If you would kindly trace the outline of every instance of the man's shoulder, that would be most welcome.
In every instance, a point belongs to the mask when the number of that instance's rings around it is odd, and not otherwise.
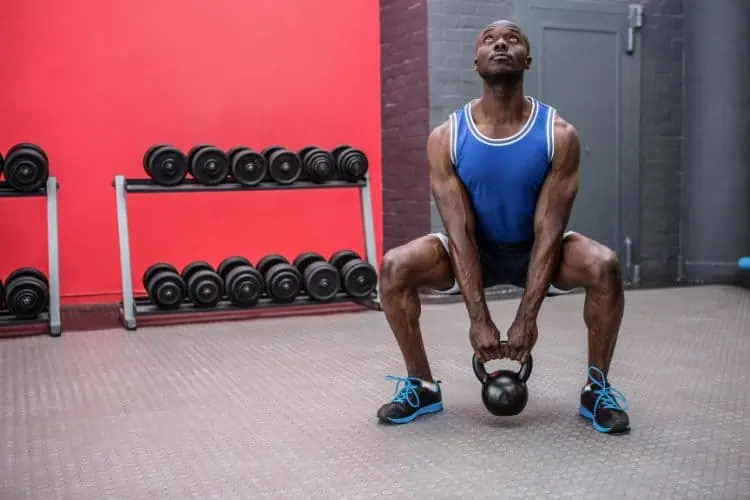
[[[569,143],[578,141],[578,132],[575,126],[558,113],[556,111],[554,118],[553,127],[554,141],[560,143]]]
[[[561,141],[566,142],[573,140],[574,141],[578,139],[577,128],[563,116],[560,113],[554,106],[543,101],[535,99],[538,105],[548,109],[549,113],[553,113],[552,121],[554,138],[555,142]]]
[[[428,135],[428,147],[432,146],[441,149],[449,147],[450,133],[450,119],[448,119],[433,128]]]
[[[573,124],[569,122],[563,117],[556,113],[554,119],[552,132],[554,145],[555,158],[577,158],[580,150],[580,141],[577,129]],[[575,163],[577,164],[577,159]]]

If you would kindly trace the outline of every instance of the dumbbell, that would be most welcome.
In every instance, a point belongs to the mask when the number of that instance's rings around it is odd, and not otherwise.
[[[190,149],[187,156],[187,161],[188,169],[193,178],[199,183],[205,185],[217,185],[225,181],[229,174],[229,162],[226,154],[218,148],[209,144],[199,144]]]
[[[336,164],[331,154],[315,146],[308,146],[300,150],[298,154],[302,162],[302,176],[305,180],[316,183],[324,183],[333,179],[336,173]]]
[[[159,262],[148,267],[144,273],[142,278],[144,287],[150,299],[159,309],[172,310],[179,308],[185,299],[186,293],[186,284],[175,267],[169,263]]]
[[[362,151],[347,145],[342,145],[335,148],[330,152],[335,161],[338,173],[341,179],[350,182],[356,182],[364,179],[367,172],[369,163],[367,157]]]
[[[281,185],[288,185],[292,184],[298,180],[302,174],[302,162],[297,154],[281,146],[269,146],[262,151],[262,154],[266,159],[268,167],[266,180],[272,180]]]
[[[241,184],[249,186],[254,186],[260,183],[266,177],[268,168],[267,161],[263,155],[244,146],[239,146],[229,149],[227,155],[232,179]]]
[[[330,257],[328,262],[338,269],[341,275],[342,285],[348,296],[356,298],[365,298],[370,296],[374,293],[377,286],[377,274],[375,269],[367,262],[361,259],[359,255],[353,251],[344,249],[336,252]]]
[[[38,190],[45,185],[49,175],[49,160],[44,150],[36,144],[28,143],[18,143],[11,147],[6,153],[2,168],[5,179],[10,186],[17,191],[26,192],[33,192]]]
[[[317,253],[313,252],[306,252],[297,256],[293,262],[294,267],[300,272],[303,278],[304,288],[307,295],[312,299],[318,301],[328,301],[334,298],[341,288],[341,277],[338,269],[327,262],[324,257]]]
[[[185,283],[187,288],[187,294],[191,301],[196,307],[205,308],[210,308],[216,306],[222,298],[224,290],[224,283],[221,277],[213,268],[209,263],[202,261],[195,261],[186,265],[181,272],[181,276]]]
[[[32,267],[23,267],[13,271],[7,276],[5,284],[5,302],[10,313],[20,318],[35,318],[47,309],[49,301],[49,285],[46,275],[39,270]]]
[[[148,176],[157,184],[165,186],[174,186],[183,182],[188,172],[187,161],[183,152],[176,148],[168,144],[156,144],[147,149],[143,157],[143,167]]]
[[[300,293],[302,286],[302,278],[301,274],[294,266],[290,265],[287,259],[281,255],[277,254],[270,254],[261,258],[256,265],[256,269],[260,272],[264,279],[266,293],[273,302],[280,303],[290,303],[294,301]]]
[[[253,268],[251,262],[245,258],[240,256],[233,256],[223,259],[217,268],[217,272],[221,277],[225,285],[224,289],[227,297],[235,305],[243,307],[251,307],[256,305],[264,291],[263,277],[260,272]]]

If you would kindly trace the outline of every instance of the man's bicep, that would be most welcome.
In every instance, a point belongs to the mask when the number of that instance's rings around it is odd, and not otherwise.
[[[430,135],[427,147],[429,167],[429,184],[438,211],[449,235],[465,230],[472,222],[468,216],[467,206],[468,202],[459,179],[456,173],[450,157],[449,140],[450,135],[446,124],[435,129]]]
[[[580,143],[576,129],[571,125],[564,122],[556,126],[555,139],[557,145],[548,176],[545,180],[540,195],[535,218],[535,226],[539,229],[547,222],[559,220],[566,224],[571,212],[573,203],[578,191],[578,173],[580,157]]]
[[[427,148],[427,152],[429,168],[429,182],[431,191],[437,202],[444,197],[456,194],[457,178],[450,158],[449,147],[449,133],[445,126],[441,126],[432,131],[428,139]]]
[[[552,169],[555,174],[553,178],[554,182],[552,192],[553,198],[562,203],[572,203],[577,193],[578,185],[578,176],[580,157],[580,143],[577,131],[571,124],[564,124],[560,132],[561,140],[563,146],[558,157],[553,159]]]

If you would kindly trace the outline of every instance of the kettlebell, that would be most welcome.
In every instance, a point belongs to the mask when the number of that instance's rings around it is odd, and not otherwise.
[[[525,363],[521,364],[520,370],[516,372],[509,370],[498,370],[488,374],[484,366],[474,353],[472,361],[474,372],[477,378],[482,384],[482,399],[485,406],[490,413],[497,416],[511,416],[520,414],[526,406],[528,399],[528,389],[526,383],[530,376],[533,366],[533,362],[530,355]]]

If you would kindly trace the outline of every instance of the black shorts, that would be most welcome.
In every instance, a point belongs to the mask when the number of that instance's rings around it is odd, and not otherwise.
[[[478,239],[477,241],[482,271],[482,278],[484,289],[500,285],[511,285],[525,289],[528,268],[533,242],[522,243],[510,245],[498,245]],[[447,234],[441,233],[431,233],[440,240],[446,251],[450,253]],[[456,294],[461,293],[458,284],[455,280],[453,286],[445,290],[434,290],[439,293]],[[550,285],[548,294],[555,295],[567,292]],[[573,231],[565,232],[564,238],[568,237]]]

